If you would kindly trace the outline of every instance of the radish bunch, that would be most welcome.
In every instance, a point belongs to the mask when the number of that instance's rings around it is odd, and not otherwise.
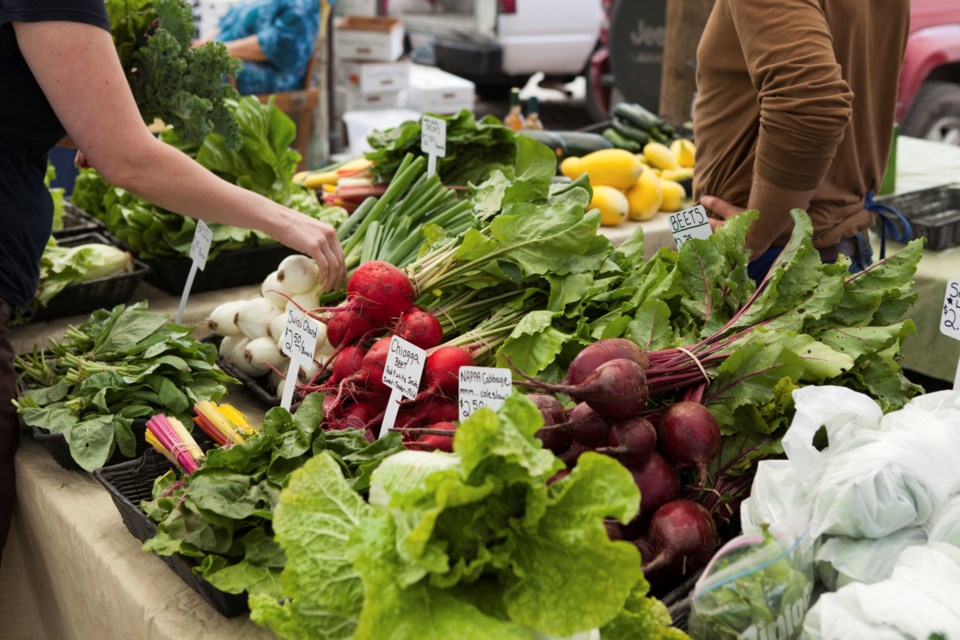
[[[267,378],[271,387],[275,388],[278,396],[282,394],[284,380],[279,372],[285,372],[289,362],[280,347],[287,323],[287,311],[292,308],[312,309],[318,306],[322,288],[318,282],[319,270],[314,260],[302,255],[291,255],[280,263],[277,270],[267,276],[260,287],[260,296],[252,299],[231,301],[221,304],[212,311],[206,321],[208,328],[215,334],[223,337],[219,349],[220,357],[251,378]],[[332,354],[333,349],[326,337],[326,328],[322,326],[319,334],[314,364],[300,370],[300,381],[307,382],[314,378]]]
[[[540,392],[531,395],[541,411],[546,425],[536,433],[542,442],[569,466],[573,466],[584,451],[593,451],[615,457],[631,472],[641,494],[640,512],[635,520],[611,534],[617,537],[634,541],[643,553],[646,571],[659,582],[668,583],[671,576],[684,575],[705,565],[718,545],[714,520],[708,510],[695,502],[681,499],[686,490],[695,491],[705,489],[708,478],[708,465],[720,453],[721,437],[718,422],[705,406],[697,402],[679,401],[662,410],[648,407],[647,356],[632,340],[606,339],[589,345],[572,361],[561,384],[553,384],[526,377],[526,385]],[[565,416],[557,413],[556,404],[545,399],[556,393],[566,394],[577,403]]]

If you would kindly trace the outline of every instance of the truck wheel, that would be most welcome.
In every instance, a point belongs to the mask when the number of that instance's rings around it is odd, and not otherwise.
[[[909,115],[904,124],[903,130],[906,135],[960,146],[960,85],[948,82],[936,82],[932,81],[924,84],[919,92]]]

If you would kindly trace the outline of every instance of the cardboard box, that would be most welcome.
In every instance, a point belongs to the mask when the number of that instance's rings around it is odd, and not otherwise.
[[[338,84],[349,89],[357,90],[361,93],[376,93],[402,91],[409,87],[410,63],[406,61],[401,61],[390,63],[346,61],[336,64]]]
[[[335,32],[335,54],[341,60],[393,62],[399,59],[403,52],[404,29],[400,20],[396,18],[384,17],[346,16],[337,24]]]
[[[475,83],[433,67],[412,64],[406,103],[408,108],[426,113],[453,114],[463,109],[473,110],[475,99]]]
[[[337,86],[335,90],[335,109],[338,114],[354,111],[365,111],[370,110],[393,109],[402,106],[402,92],[394,92],[363,93],[358,90],[341,86]]]

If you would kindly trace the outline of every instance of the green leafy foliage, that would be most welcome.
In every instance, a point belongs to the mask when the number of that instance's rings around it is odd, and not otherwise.
[[[499,171],[512,179],[517,150],[517,134],[491,115],[478,120],[470,110],[463,110],[454,116],[437,116],[447,122],[446,156],[438,159],[437,171],[445,185],[458,185],[477,184],[485,180],[495,171]],[[367,139],[372,149],[365,156],[375,164],[374,170],[381,179],[388,181],[396,172],[407,153],[421,154],[421,125],[419,121],[409,121],[390,130],[373,132]]]
[[[69,285],[114,276],[132,271],[134,266],[132,255],[113,246],[101,243],[89,243],[69,247],[61,246],[51,237],[41,258],[39,285],[33,301],[33,310],[47,306],[49,302]]]
[[[155,481],[153,499],[140,505],[158,526],[156,535],[144,543],[144,549],[162,555],[180,554],[195,561],[202,576],[217,588],[229,593],[266,593],[268,602],[282,592],[280,578],[287,557],[274,537],[273,521],[280,494],[296,470],[317,454],[335,469],[341,484],[320,484],[304,498],[330,509],[341,508],[356,521],[360,507],[366,505],[357,492],[365,487],[373,470],[384,459],[402,448],[396,433],[372,443],[364,440],[362,430],[323,431],[322,394],[308,395],[294,415],[281,408],[273,408],[264,416],[262,432],[244,443],[209,452],[197,471],[178,480],[172,470]],[[306,575],[322,572],[334,585],[328,596],[349,600],[350,577],[336,561],[337,548],[325,549],[323,559],[313,564],[298,563],[290,567],[284,580],[297,583]],[[320,526],[345,543],[344,526],[328,519],[297,522],[313,533]]]
[[[229,76],[236,76],[241,63],[231,57],[222,43],[212,42],[193,49],[191,42],[194,29],[191,4],[183,0],[108,0],[106,4],[115,46],[132,92],[145,122],[150,123],[157,119],[175,128],[183,139],[200,144],[207,134],[215,132],[225,138],[229,147],[236,149],[240,143],[239,127],[225,102],[237,93],[225,80]]]
[[[144,419],[161,412],[187,417],[191,407],[200,400],[219,400],[226,392],[226,383],[237,382],[214,366],[218,355],[214,345],[199,342],[191,336],[192,329],[171,324],[166,315],[148,311],[146,302],[95,311],[80,327],[68,327],[61,341],[51,340],[48,348],[14,360],[14,366],[27,389],[15,403],[25,424],[65,435],[73,458],[84,469],[92,471],[103,466],[117,447],[126,457],[133,457],[136,442],[130,427],[134,419]]]
[[[664,607],[647,598],[637,550],[629,543],[609,541],[604,528],[605,517],[627,522],[638,512],[639,494],[629,473],[614,459],[587,452],[567,477],[547,483],[563,465],[533,437],[543,421],[534,404],[517,393],[496,413],[486,408],[474,414],[457,429],[453,453],[404,451],[387,458],[373,474],[368,503],[359,499],[331,455],[322,454],[304,464],[281,493],[274,523],[277,539],[287,555],[287,567],[281,575],[281,597],[265,594],[251,598],[252,618],[284,638],[404,638],[534,639],[545,633],[559,637],[609,624],[612,638],[684,638],[684,633],[667,633],[671,620]]]

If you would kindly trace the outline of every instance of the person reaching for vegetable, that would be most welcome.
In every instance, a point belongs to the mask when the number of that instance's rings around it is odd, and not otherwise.
[[[67,133],[85,157],[109,182],[166,209],[191,217],[260,230],[286,245],[316,259],[326,288],[340,287],[345,277],[344,255],[332,227],[222,180],[171,146],[156,140],[143,122],[124,75],[111,36],[103,0],[0,0],[0,83],[4,88],[4,98],[0,103],[0,209],[5,233],[0,237],[0,552],[5,544],[15,500],[14,456],[18,443],[18,426],[12,403],[15,381],[9,323],[15,307],[28,309],[37,285],[40,259],[52,226],[52,202],[44,181],[47,151]]]
[[[717,0],[699,45],[697,57],[697,94],[694,117],[697,151],[694,196],[715,217],[714,226],[746,209],[757,209],[761,216],[748,232],[747,245],[752,252],[751,276],[758,281],[765,275],[789,237],[792,226],[789,210],[797,207],[808,211],[814,227],[814,243],[825,262],[834,262],[840,253],[849,256],[854,273],[871,264],[872,254],[867,233],[878,207],[871,198],[881,183],[892,138],[899,75],[909,27],[910,0],[828,0]]]
[[[243,67],[237,76],[237,90],[243,95],[264,94],[301,89],[305,86],[306,72],[317,41],[320,17],[318,0],[241,0],[227,11],[220,19],[217,27],[193,43],[198,46],[213,40],[224,43],[230,55],[243,61]]]

